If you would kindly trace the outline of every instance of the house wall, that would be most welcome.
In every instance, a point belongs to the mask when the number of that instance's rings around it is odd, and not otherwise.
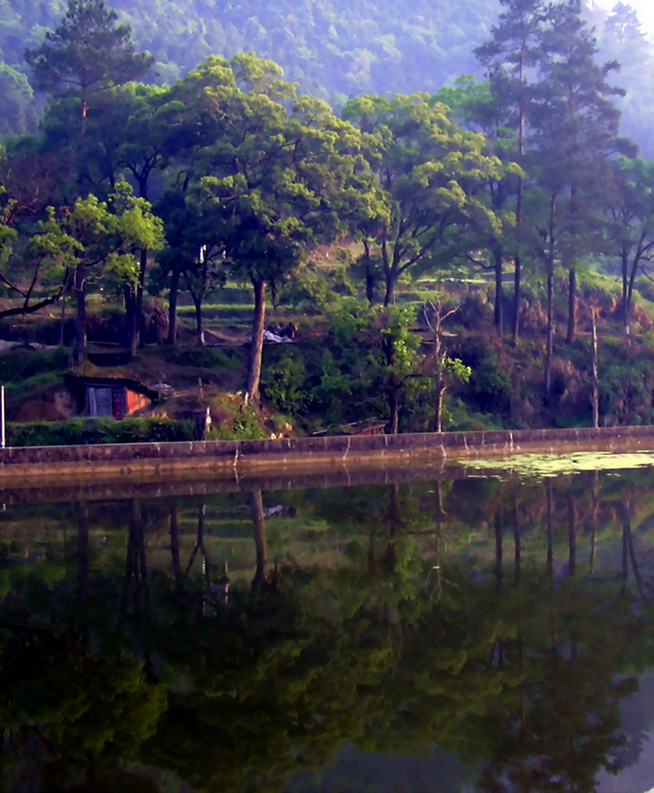
[[[129,389],[126,389],[126,414],[128,415],[148,407],[150,406],[151,401],[147,396],[138,393]]]

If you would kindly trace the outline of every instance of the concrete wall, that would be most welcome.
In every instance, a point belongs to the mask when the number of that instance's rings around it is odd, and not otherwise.
[[[573,450],[598,450],[654,449],[654,426],[570,429],[405,434],[401,435],[320,437],[256,441],[221,441],[12,448],[0,450],[0,479],[28,477],[48,478],[65,476],[88,477],[145,475],[160,476],[195,471],[230,476],[298,467],[307,468],[328,468],[333,465],[400,465],[410,460],[428,462],[491,455],[503,455],[524,452],[563,452]]]

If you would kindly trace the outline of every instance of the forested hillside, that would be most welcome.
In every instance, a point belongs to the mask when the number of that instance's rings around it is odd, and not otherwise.
[[[157,83],[173,82],[211,53],[230,57],[243,50],[272,59],[284,68],[287,79],[299,82],[301,90],[327,99],[338,107],[348,98],[367,93],[407,93],[419,90],[433,92],[465,73],[483,74],[473,50],[487,39],[499,13],[499,0],[462,0],[456,4],[440,0],[388,0],[384,2],[332,0],[277,0],[264,4],[250,0],[178,0],[166,4],[158,0],[119,0],[114,4],[133,31],[136,45],[153,53],[157,62],[148,79]],[[25,73],[24,50],[41,42],[46,30],[53,27],[65,8],[60,0],[2,0],[0,11],[0,94],[5,97],[5,112],[0,120],[0,136],[34,129],[39,113],[39,102],[35,102]],[[653,61],[652,48],[638,28],[638,22],[628,7],[619,2],[612,16],[597,8],[585,10],[586,21],[597,30],[602,58],[620,60],[623,69],[616,82],[628,90],[623,103],[623,132],[636,140],[647,157],[654,153],[649,143],[654,103],[648,75]]]
[[[468,2],[454,4],[439,0],[392,0],[386,2],[331,0],[277,0],[264,4],[251,0],[179,0],[167,4],[157,0],[120,0],[114,4],[132,28],[137,45],[155,54],[159,80],[171,81],[211,54],[231,56],[240,51],[251,51],[282,64],[289,79],[300,81],[304,90],[333,98],[368,92],[434,90],[453,77],[477,68],[472,49],[486,38],[499,10],[498,0],[481,0],[473,4]],[[61,15],[63,6],[60,1],[7,0],[2,5],[3,24],[0,30],[0,56],[10,66],[22,69],[24,46],[34,46]]]
[[[242,407],[266,403],[312,432],[382,417],[390,432],[456,427],[650,423],[654,420],[654,308],[651,283],[654,236],[654,161],[641,158],[621,127],[616,80],[635,70],[648,46],[629,7],[619,6],[605,21],[613,42],[633,56],[623,75],[605,58],[577,0],[500,0],[501,12],[475,55],[487,80],[468,77],[418,93],[368,92],[334,107],[286,79],[275,61],[241,53],[232,58],[211,55],[179,79],[159,86],[147,82],[156,57],[140,50],[128,27],[103,0],[70,0],[54,31],[24,53],[33,86],[48,99],[38,133],[7,139],[0,157],[0,319],[6,342],[19,338],[65,347],[76,372],[91,362],[88,342],[118,344],[126,361],[147,361],[151,344],[204,346],[211,331],[213,343],[248,348],[248,358],[199,355],[207,365],[194,375],[195,388],[207,369],[220,394],[241,391]],[[165,351],[144,376],[160,377],[190,357]],[[263,355],[269,335],[301,342]],[[240,325],[226,328],[218,319],[240,319]],[[31,336],[27,322],[41,319]]]

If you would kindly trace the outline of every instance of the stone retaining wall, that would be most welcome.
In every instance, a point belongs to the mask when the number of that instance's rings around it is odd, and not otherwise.
[[[256,441],[220,441],[11,448],[0,450],[0,478],[83,476],[157,476],[194,471],[234,475],[301,467],[305,468],[341,465],[400,464],[414,458],[426,461],[529,452],[562,452],[576,449],[592,450],[654,449],[654,426],[598,428],[404,434],[399,435],[318,437]]]

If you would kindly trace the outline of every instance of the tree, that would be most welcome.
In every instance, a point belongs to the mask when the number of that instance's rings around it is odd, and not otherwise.
[[[82,192],[88,190],[101,197],[114,190],[117,182],[125,178],[133,187],[137,196],[147,200],[155,174],[169,162],[171,157],[166,145],[167,137],[179,121],[180,115],[176,107],[171,115],[168,103],[168,89],[134,82],[123,85],[109,87],[97,95],[87,117],[85,135],[78,140],[76,128],[71,128],[70,100],[61,100],[49,104],[44,121],[44,128],[47,145],[61,151],[69,151],[74,162],[78,191],[83,184]],[[143,248],[138,255],[137,289],[125,289],[127,322],[131,351],[135,354],[144,327],[143,306],[149,252]]]
[[[32,150],[31,141],[26,141],[25,151],[18,149],[5,155],[0,162],[0,286],[9,298],[19,301],[17,305],[0,310],[0,317],[31,314],[56,302],[70,287],[70,279],[57,254],[58,244],[54,239],[61,239],[60,227],[54,234],[45,232],[37,221],[48,211],[46,207],[57,198],[57,180],[63,165],[56,157],[41,154]]]
[[[637,277],[641,273],[647,272],[648,264],[654,256],[654,162],[638,159],[621,158],[612,163],[614,175],[611,192],[607,197],[610,202],[607,207],[607,215],[610,222],[609,233],[614,244],[614,252],[618,255],[622,285],[622,317],[624,334],[629,335],[631,331],[631,319],[634,289]]]
[[[504,264],[515,248],[514,230],[515,216],[511,208],[525,174],[514,161],[517,153],[514,139],[509,130],[503,126],[505,109],[503,105],[496,101],[490,82],[477,83],[469,74],[458,79],[453,86],[445,87],[435,94],[434,99],[451,107],[454,119],[467,129],[482,132],[487,138],[489,149],[505,163],[505,167],[499,178],[489,178],[485,190],[485,200],[489,207],[502,221],[499,229],[482,225],[472,224],[469,234],[460,237],[460,255],[485,271],[492,271],[494,276],[494,324],[498,333],[502,335],[504,322]]]
[[[101,0],[69,0],[64,18],[56,29],[47,33],[41,46],[26,51],[25,57],[32,70],[32,79],[36,89],[57,96],[65,96],[75,92],[79,100],[80,132],[84,134],[89,105],[93,93],[136,79],[147,72],[155,59],[148,53],[137,53],[130,39],[131,33],[129,26],[118,23],[118,15]]]
[[[654,154],[649,138],[649,132],[652,122],[651,108],[654,97],[651,84],[647,77],[654,61],[654,49],[641,25],[638,15],[632,6],[626,3],[618,2],[613,7],[603,25],[598,26],[598,35],[601,57],[607,61],[614,61],[620,64],[620,73],[613,76],[613,81],[626,92],[623,99],[618,102],[622,114],[621,127],[623,134],[637,141],[641,156],[651,158]]]
[[[386,409],[388,419],[388,433],[395,434],[399,433],[401,408],[409,401],[409,395],[427,387],[428,381],[420,367],[418,353],[419,341],[410,329],[415,319],[414,309],[397,306],[370,307],[353,298],[345,298],[333,309],[331,334],[336,348],[344,350],[339,361],[334,362],[336,371],[330,372],[328,366],[323,373],[323,390],[331,378],[339,387],[342,397],[348,392],[351,399],[359,392],[367,394],[368,401],[374,401],[379,411]],[[357,380],[358,389],[350,380]]]
[[[351,213],[364,206],[372,189],[365,171],[359,132],[350,124],[337,118],[325,103],[311,97],[295,95],[295,86],[280,80],[281,70],[275,64],[248,56],[238,56],[231,61],[213,57],[181,83],[180,93],[191,97],[193,130],[202,127],[194,153],[197,162],[188,200],[213,228],[204,243],[210,249],[224,250],[233,277],[252,284],[254,297],[250,360],[246,392],[248,400],[258,399],[266,306],[266,285],[280,283],[297,268],[311,248],[346,231]]]
[[[492,31],[492,38],[474,51],[486,70],[495,101],[505,125],[513,131],[516,147],[516,157],[518,164],[522,166],[526,147],[527,122],[531,100],[530,76],[541,54],[541,35],[547,16],[547,5],[545,0],[499,0],[504,9]],[[517,340],[519,333],[522,268],[522,238],[524,195],[524,178],[518,173],[516,181],[515,216],[516,244],[514,255],[514,293],[513,338]]]
[[[459,359],[449,357],[442,336],[442,328],[444,321],[458,311],[459,305],[450,308],[443,306],[439,295],[435,301],[428,301],[425,305],[425,319],[433,336],[433,346],[430,364],[434,371],[434,377],[436,397],[435,422],[435,432],[442,432],[442,416],[445,393],[448,387],[457,383],[467,383],[473,371]]]
[[[153,215],[147,202],[133,196],[127,183],[120,183],[106,203],[91,195],[84,199],[78,198],[72,207],[58,211],[50,209],[48,219],[41,224],[41,230],[53,240],[51,253],[71,272],[76,301],[75,340],[73,355],[73,364],[79,366],[84,362],[86,346],[86,293],[89,280],[103,273],[111,273],[135,289],[137,275],[136,260],[132,252],[136,247],[155,250],[161,247],[162,227],[161,221]]]
[[[474,220],[499,232],[500,221],[477,195],[489,178],[499,177],[503,167],[498,158],[485,153],[484,135],[464,131],[451,120],[449,108],[439,102],[432,103],[424,93],[411,96],[369,96],[351,100],[344,109],[344,117],[353,121],[366,134],[371,153],[371,166],[378,179],[386,207],[380,207],[375,240],[382,258],[386,287],[384,305],[394,304],[397,280],[412,267],[435,253],[447,240],[452,229],[470,224]]]
[[[10,135],[17,135],[35,131],[37,124],[37,112],[34,103],[33,92],[26,75],[4,63],[0,62],[0,94],[4,99],[4,111],[0,120],[0,137],[4,138]]]
[[[601,219],[597,210],[598,198],[610,183],[610,158],[620,151],[627,152],[629,143],[620,139],[618,133],[620,114],[612,98],[623,92],[609,85],[606,77],[617,68],[615,62],[600,66],[594,61],[597,50],[595,39],[581,18],[581,8],[578,0],[568,1],[551,9],[551,26],[543,33],[542,42],[546,55],[539,64],[541,80],[537,87],[531,122],[534,127],[537,147],[538,168],[543,178],[564,200],[557,213],[559,225],[559,250],[562,263],[568,272],[568,317],[567,340],[571,344],[576,334],[576,287],[577,261],[598,249]]]

